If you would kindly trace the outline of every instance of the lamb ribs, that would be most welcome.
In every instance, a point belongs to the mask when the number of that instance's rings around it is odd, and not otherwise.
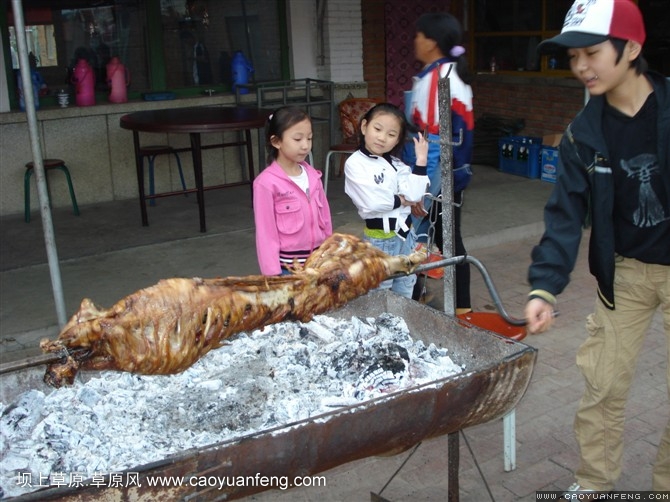
[[[233,277],[208,279],[194,278],[174,278],[162,280],[155,285],[138,291],[120,300],[109,309],[100,309],[86,298],[55,340],[43,339],[39,345],[45,353],[64,353],[63,359],[48,366],[43,381],[54,387],[73,383],[78,370],[114,370],[145,374],[172,374],[184,371],[209,351],[219,347],[232,335],[286,320],[308,321],[315,315],[337,308],[375,288],[385,279],[396,273],[410,273],[427,258],[425,253],[418,252],[405,256],[389,256],[366,242],[351,235],[334,234],[307,259],[303,267],[296,267],[294,275]]]

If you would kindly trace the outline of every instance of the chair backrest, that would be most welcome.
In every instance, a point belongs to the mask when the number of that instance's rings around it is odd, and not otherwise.
[[[354,144],[358,142],[358,134],[360,122],[364,115],[373,107],[382,101],[377,99],[369,98],[349,98],[344,100],[338,105],[343,141],[343,143],[352,143]]]

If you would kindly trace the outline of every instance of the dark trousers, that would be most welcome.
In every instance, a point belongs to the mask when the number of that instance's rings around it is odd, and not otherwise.
[[[455,274],[456,284],[456,308],[471,308],[470,289],[470,266],[467,262],[456,266]],[[463,198],[463,191],[454,194],[454,248],[455,256],[463,256],[467,254],[463,241],[461,233],[461,213]],[[425,218],[435,222],[434,229],[435,232],[433,240],[442,255],[443,248],[442,203],[433,203],[428,214]],[[419,299],[424,288],[425,276],[421,276],[417,282],[414,291],[413,298]]]

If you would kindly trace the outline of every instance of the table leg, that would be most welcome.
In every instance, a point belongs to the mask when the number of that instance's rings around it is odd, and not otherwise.
[[[143,159],[139,152],[140,152],[139,133],[138,131],[133,131],[133,139],[135,155],[136,170],[138,181],[139,196],[142,226],[148,226],[148,218],[146,205],[144,179],[143,164]]]
[[[190,133],[191,146],[193,162],[194,174],[197,192],[197,201],[199,209],[200,229],[201,232],[206,232],[206,226],[204,200],[204,188],[202,164],[201,138],[199,133]]]
[[[245,132],[245,136],[247,152],[248,164],[249,176],[249,180],[252,193],[252,200],[253,198],[253,183],[255,176],[252,147],[251,130],[246,128]],[[259,162],[262,162],[262,159],[259,159]]]

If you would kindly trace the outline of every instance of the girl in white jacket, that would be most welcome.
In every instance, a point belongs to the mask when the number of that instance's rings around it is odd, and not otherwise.
[[[409,254],[412,250],[412,244],[407,238],[410,223],[410,206],[422,200],[429,184],[426,169],[428,144],[422,133],[413,139],[415,145],[416,163],[413,169],[394,156],[400,152],[405,140],[407,123],[404,114],[393,104],[384,103],[374,106],[362,119],[360,127],[360,148],[347,159],[345,166],[345,191],[357,207],[359,216],[365,221],[364,238],[389,255]],[[410,299],[417,276],[412,275],[384,281],[379,288],[389,289]]]

